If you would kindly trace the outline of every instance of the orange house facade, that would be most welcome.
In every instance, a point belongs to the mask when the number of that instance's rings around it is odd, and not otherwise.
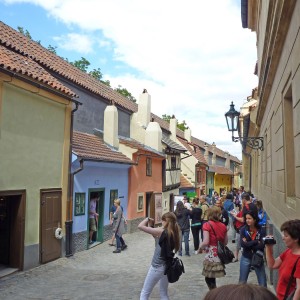
[[[141,219],[148,217],[155,219],[156,223],[161,223],[162,207],[162,162],[165,158],[164,154],[140,143],[132,139],[126,139],[120,138],[120,150],[122,147],[122,152],[127,154],[131,152],[132,154],[132,160],[136,163],[129,169],[128,198],[128,207],[127,211],[128,227],[128,231],[130,232],[134,231]]]

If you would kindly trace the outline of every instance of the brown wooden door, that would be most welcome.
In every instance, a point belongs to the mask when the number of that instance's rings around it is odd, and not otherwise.
[[[40,245],[41,253],[41,263],[46,263],[53,260],[58,259],[61,255],[61,240],[55,238],[55,231],[57,228],[62,226],[61,221],[61,190],[42,190],[41,193],[41,241]]]

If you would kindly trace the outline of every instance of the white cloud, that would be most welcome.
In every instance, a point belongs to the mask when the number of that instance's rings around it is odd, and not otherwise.
[[[93,51],[93,41],[90,37],[86,35],[73,33],[69,33],[69,34],[61,36],[58,36],[53,38],[58,44],[58,46],[65,50],[72,51],[84,54],[92,53]]]
[[[230,134],[226,128],[224,113],[228,111],[231,101],[235,102],[237,111],[257,83],[257,77],[253,75],[256,59],[255,34],[242,28],[240,7],[235,0],[206,1],[188,0],[184,2],[177,0],[155,0],[149,1],[133,0],[129,1],[119,0],[110,1],[98,0],[57,0],[53,1],[35,0],[23,1],[43,6],[51,16],[67,25],[74,25],[86,34],[72,33],[60,40],[62,47],[85,53],[90,52],[95,45],[111,49],[116,63],[121,62],[136,70],[135,74],[124,74],[114,77],[108,73],[104,75],[105,79],[109,79],[114,87],[120,84],[128,89],[137,99],[143,88],[147,88],[152,97],[152,111],[159,116],[163,114],[175,114],[178,120],[186,120],[194,136],[209,143],[215,142],[217,146],[241,158],[239,143],[232,143]],[[99,41],[89,38],[100,29],[106,39]],[[21,2],[16,0],[11,0],[8,2]]]

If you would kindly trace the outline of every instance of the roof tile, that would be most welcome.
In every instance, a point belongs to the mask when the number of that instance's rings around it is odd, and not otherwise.
[[[27,57],[25,57],[20,54],[14,52],[0,45],[0,68],[7,71],[17,73],[23,77],[28,78],[32,80],[37,81],[66,94],[71,97],[75,97],[75,93],[61,83],[44,69],[38,64],[31,59]]]
[[[78,156],[84,159],[91,160],[109,162],[131,164],[134,162],[120,152],[113,149],[107,146],[102,139],[92,134],[90,134],[74,131],[73,134],[73,140],[72,151]]]

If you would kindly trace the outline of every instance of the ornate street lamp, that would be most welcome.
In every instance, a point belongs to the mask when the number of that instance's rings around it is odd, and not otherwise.
[[[227,124],[228,130],[232,132],[232,141],[235,142],[241,141],[242,143],[246,143],[250,148],[263,150],[264,148],[264,142],[263,137],[234,137],[234,131],[238,131],[240,113],[235,110],[233,102],[231,102],[230,109],[225,115],[226,120]]]

